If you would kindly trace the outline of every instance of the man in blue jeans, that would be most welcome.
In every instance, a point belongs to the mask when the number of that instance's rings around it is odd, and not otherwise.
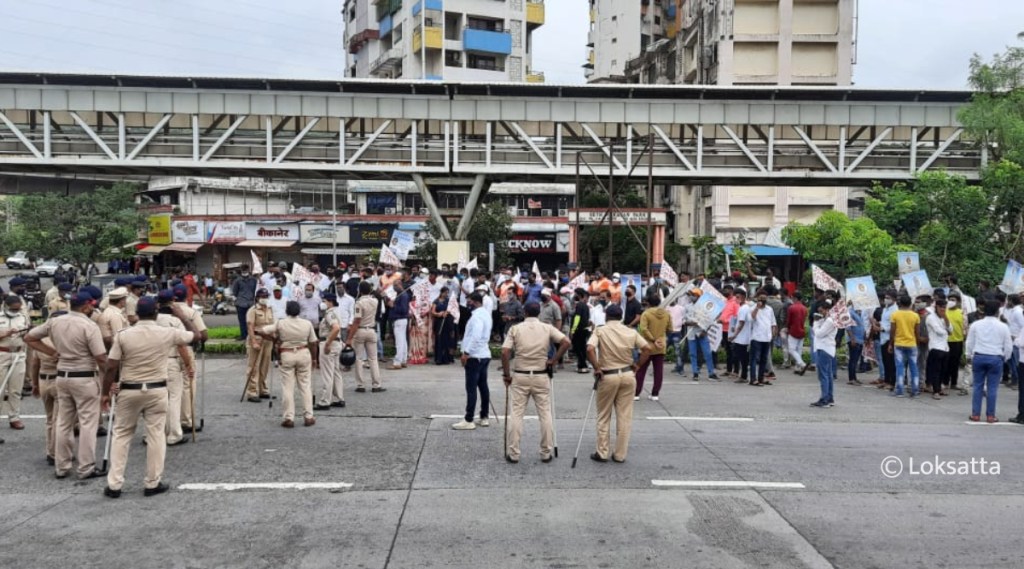
[[[986,414],[988,423],[999,422],[995,415],[997,394],[1004,363],[1012,357],[1013,345],[1009,327],[998,319],[999,301],[989,300],[984,303],[983,311],[985,318],[970,325],[965,350],[973,371],[972,413],[970,417],[970,421],[980,421],[983,391],[986,399]]]
[[[816,351],[814,355],[821,393],[819,400],[811,404],[811,407],[831,407],[835,406],[834,395],[834,383],[833,364],[835,360],[837,326],[829,314],[832,305],[830,300],[823,300],[817,304],[818,312],[811,317],[814,321],[812,328]]]
[[[461,362],[465,369],[465,385],[467,396],[465,419],[451,426],[456,430],[472,430],[479,426],[484,427],[489,426],[488,413],[490,402],[489,391],[487,383],[487,370],[491,356],[488,342],[492,331],[492,315],[483,306],[483,297],[480,292],[473,292],[466,301],[472,312],[464,334],[461,347],[462,351]],[[477,391],[480,395],[480,419],[475,424],[473,420],[476,411]]]
[[[710,344],[706,331],[697,323],[695,314],[702,291],[695,288],[688,292],[694,302],[686,309],[684,321],[694,383],[698,382],[700,369],[698,361],[698,353],[702,354],[708,371],[708,379],[712,381],[720,380],[715,373]]]
[[[848,384],[853,385],[861,385],[862,383],[857,377],[857,372],[861,359],[866,336],[866,330],[864,318],[861,312],[854,307],[851,302],[849,307],[849,311],[853,324],[846,330],[849,332],[848,373]]]
[[[258,283],[257,279],[250,274],[248,265],[241,266],[241,275],[235,279],[230,288],[231,293],[235,300],[235,306],[237,310],[237,316],[243,342],[248,336],[247,321],[246,319],[248,310],[255,304],[255,295]]]

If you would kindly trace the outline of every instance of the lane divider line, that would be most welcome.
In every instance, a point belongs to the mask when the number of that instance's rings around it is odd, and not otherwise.
[[[281,482],[269,483],[192,483],[180,484],[176,488],[180,490],[203,491],[227,491],[250,490],[341,490],[350,488],[354,485],[350,483],[312,482]]]
[[[652,485],[662,487],[695,488],[705,488],[752,489],[805,489],[805,485],[801,483],[785,482],[765,482],[736,480],[732,481],[710,481],[688,480],[652,480]]]

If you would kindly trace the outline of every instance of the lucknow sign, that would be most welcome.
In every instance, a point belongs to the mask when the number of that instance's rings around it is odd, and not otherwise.
[[[508,240],[507,245],[510,251],[514,253],[535,253],[539,254],[556,252],[556,238],[554,233],[539,233],[535,234],[528,234],[514,235]]]

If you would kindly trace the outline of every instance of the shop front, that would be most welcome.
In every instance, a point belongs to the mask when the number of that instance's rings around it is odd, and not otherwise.
[[[512,228],[512,234],[508,237],[507,245],[510,253],[517,267],[532,266],[535,260],[542,271],[553,271],[568,262],[569,240],[569,235],[564,225],[549,224],[515,223]]]
[[[348,225],[328,223],[303,223],[299,225],[300,233],[300,251],[303,257],[303,264],[307,266],[316,264],[325,269],[330,266],[334,266],[336,260],[351,263],[356,255],[365,255],[366,248],[355,248],[350,245],[350,229]]]
[[[265,268],[268,262],[285,262],[289,263],[302,262],[302,255],[298,247],[300,236],[299,224],[290,222],[245,222],[245,239],[237,243],[233,248],[231,261],[236,262],[251,263],[253,254],[260,259]]]
[[[209,274],[210,268],[204,271],[199,267],[198,255],[199,251],[206,243],[206,231],[204,222],[195,220],[173,220],[170,227],[172,243],[164,248],[161,254],[161,259],[164,267],[171,268],[178,268],[195,270],[198,274]]]

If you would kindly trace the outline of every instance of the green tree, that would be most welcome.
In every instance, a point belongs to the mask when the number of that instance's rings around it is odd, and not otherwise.
[[[1024,165],[1024,47],[1008,47],[1004,53],[998,54],[988,61],[975,54],[970,63],[969,83],[975,91],[971,103],[962,109],[958,118],[970,135],[981,144],[987,146],[991,156],[996,160],[1006,159]],[[1024,40],[1024,33],[1017,37]]]
[[[16,208],[18,225],[8,236],[16,247],[28,251],[33,256],[59,259],[72,263],[82,270],[91,262],[109,259],[125,244],[137,239],[140,231],[145,227],[145,218],[138,212],[135,201],[136,187],[130,184],[118,183],[110,187],[97,188],[94,192],[68,196],[53,194],[31,195],[19,198]]]
[[[512,218],[503,202],[497,200],[483,204],[479,209],[468,232],[468,240],[470,244],[470,260],[477,255],[481,256],[481,266],[485,266],[490,243],[494,243],[495,252],[495,266],[505,266],[513,262],[508,247],[508,241],[512,226]],[[427,222],[425,228],[427,238],[417,243],[416,252],[418,258],[428,265],[437,266],[437,241],[443,240],[440,229],[432,217]],[[457,225],[457,220],[446,220],[450,234],[454,235]]]
[[[793,222],[783,228],[783,238],[785,242],[803,256],[805,260],[817,264],[837,279],[867,275],[873,275],[877,278],[888,279],[895,275],[897,248],[891,236],[877,226],[872,219],[865,217],[853,220],[841,212],[826,211],[812,224],[806,225]]]

